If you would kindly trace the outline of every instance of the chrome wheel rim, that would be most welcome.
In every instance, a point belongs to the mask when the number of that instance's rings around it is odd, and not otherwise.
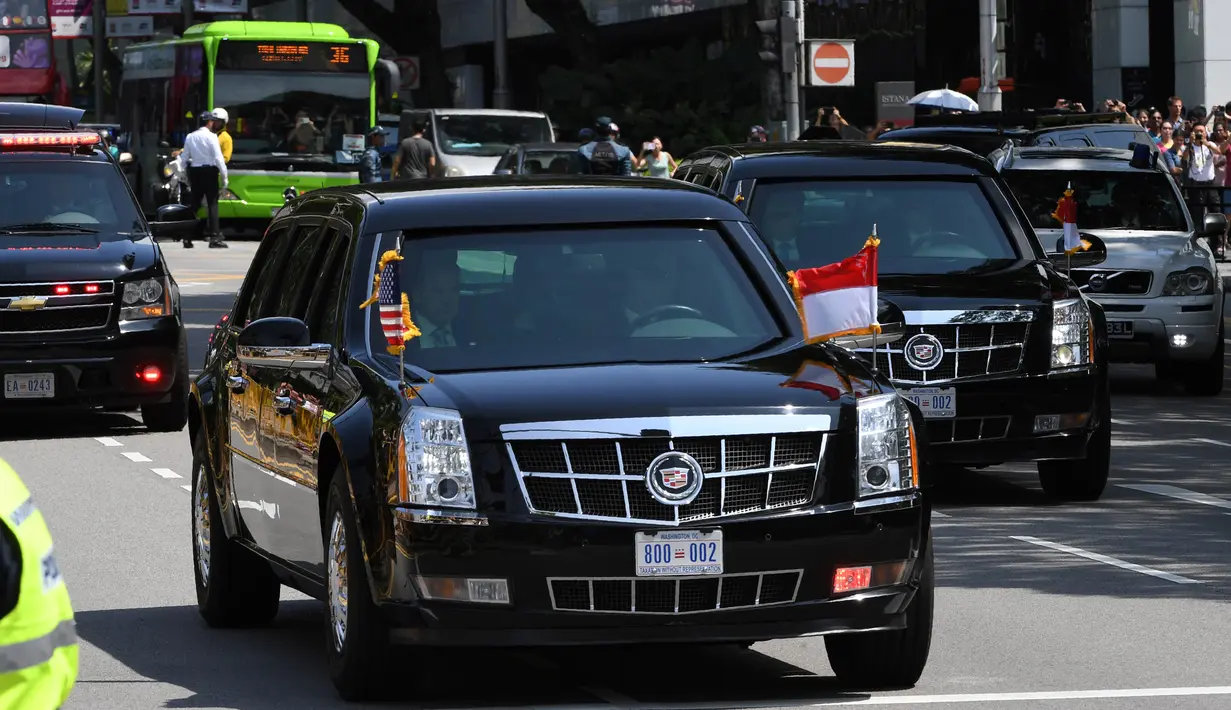
[[[335,649],[338,653],[342,652],[346,634],[348,603],[348,587],[347,552],[344,525],[341,512],[334,514],[330,532],[328,567],[329,580],[328,588],[331,634]]]
[[[194,503],[194,541],[197,559],[197,567],[203,586],[207,586],[209,582],[210,571],[209,564],[211,537],[209,510],[209,483],[204,465],[197,465],[196,492]]]

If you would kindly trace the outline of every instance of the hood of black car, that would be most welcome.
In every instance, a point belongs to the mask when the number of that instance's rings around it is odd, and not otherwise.
[[[836,427],[841,400],[878,393],[882,390],[862,364],[849,355],[827,347],[814,346],[752,361],[715,364],[623,364],[476,372],[435,375],[432,383],[419,388],[419,398],[427,405],[460,411],[472,436],[496,437],[499,425],[516,423],[624,418],[738,414],[832,413]]]
[[[878,280],[878,297],[905,311],[941,310],[965,310],[1007,308],[1032,308],[1051,301],[1057,288],[1064,288],[1062,279],[1038,262],[1021,260],[1008,267],[975,274],[965,273],[942,275],[881,275]]]
[[[157,249],[150,237],[132,240],[103,235],[85,234],[58,234],[52,235],[20,234],[16,235],[0,235],[0,282],[9,283],[94,280],[111,280],[148,268],[158,261]],[[125,257],[131,254],[131,261],[126,263]]]

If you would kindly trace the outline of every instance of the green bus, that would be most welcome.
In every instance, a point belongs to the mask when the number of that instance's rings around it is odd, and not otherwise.
[[[219,211],[224,227],[232,230],[263,229],[284,201],[283,193],[292,186],[300,193],[323,187],[358,183],[358,161],[368,129],[377,123],[378,114],[396,110],[398,71],[396,63],[378,58],[378,44],[373,40],[352,38],[341,26],[315,23],[239,21],[222,21],[191,26],[182,37],[132,45],[124,49],[119,118],[140,164],[135,183],[144,210],[152,214],[166,198],[162,188],[170,173],[164,168],[171,150],[182,146],[185,135],[201,126],[201,114],[214,108],[226,108],[230,118],[227,130],[233,140],[233,153],[228,164],[229,188],[221,195]]]

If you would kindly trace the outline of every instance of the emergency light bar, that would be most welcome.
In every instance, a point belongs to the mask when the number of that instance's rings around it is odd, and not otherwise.
[[[80,146],[92,146],[100,144],[101,136],[97,133],[84,133],[22,133],[0,134],[0,149],[28,147]]]

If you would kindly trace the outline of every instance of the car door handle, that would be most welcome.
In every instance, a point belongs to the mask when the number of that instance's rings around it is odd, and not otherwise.
[[[294,412],[295,404],[293,400],[288,396],[276,395],[273,400],[275,410],[281,415],[288,415]]]
[[[227,387],[233,391],[241,394],[246,388],[246,382],[245,378],[239,375],[229,375],[227,378]]]

